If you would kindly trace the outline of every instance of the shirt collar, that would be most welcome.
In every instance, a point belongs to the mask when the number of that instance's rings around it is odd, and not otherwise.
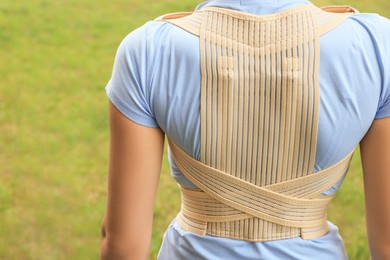
[[[280,12],[298,5],[307,4],[312,4],[307,0],[207,0],[197,6],[196,10],[202,9],[206,7],[218,7],[231,9],[258,15],[262,15],[267,14]]]

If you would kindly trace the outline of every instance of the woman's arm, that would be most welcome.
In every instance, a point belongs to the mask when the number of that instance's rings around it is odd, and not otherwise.
[[[108,178],[108,191],[107,206],[102,228],[101,255],[101,259],[146,259],[148,252],[151,237],[153,217],[153,207],[160,173],[164,143],[164,133],[158,128],[153,128],[142,126],[130,120],[120,113],[114,105],[110,102],[110,148]]]
[[[390,259],[390,118],[376,119],[370,129],[360,144],[364,176],[364,182],[366,209],[367,227],[367,231],[370,249],[373,260],[386,259]]]

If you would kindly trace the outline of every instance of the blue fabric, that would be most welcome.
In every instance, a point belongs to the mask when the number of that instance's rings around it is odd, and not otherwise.
[[[200,88],[199,43],[198,38],[168,23],[151,21],[129,34],[119,46],[114,65],[113,74],[106,88],[107,94],[112,103],[126,116],[135,122],[148,127],[159,127],[183,149],[195,158],[199,158],[199,106]],[[357,145],[368,130],[374,119],[390,116],[390,47],[390,21],[376,14],[359,14],[352,17],[330,32],[321,36],[320,86],[321,90],[319,128],[315,170],[318,171],[328,167],[341,159]],[[260,243],[253,243],[209,236],[200,237],[184,231],[173,221],[165,235],[159,258],[164,259],[311,259],[346,259],[341,239],[335,226],[331,224],[331,231],[323,237],[309,241],[298,238]],[[210,0],[199,5],[198,9],[210,6],[229,8],[259,15],[279,12],[297,5],[310,3],[304,0]],[[173,176],[180,184],[190,187],[195,186],[182,175],[169,156]],[[337,185],[326,193],[337,191]]]
[[[210,236],[201,236],[182,230],[180,226],[173,220],[164,236],[163,242],[158,259],[168,260],[175,259],[199,259],[222,260],[228,259],[231,260],[235,259],[256,260],[290,260],[294,259],[305,260],[311,260],[315,259],[324,260],[334,260],[347,259],[337,227],[329,223],[331,231],[326,235],[314,240],[303,240],[299,238],[281,240],[268,242],[256,243],[237,241],[225,238],[218,238]]]

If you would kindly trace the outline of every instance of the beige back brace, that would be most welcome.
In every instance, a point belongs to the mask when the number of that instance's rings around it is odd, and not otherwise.
[[[200,150],[200,161],[195,160],[181,149],[169,138],[169,145],[175,162],[184,175],[201,190],[182,188],[182,208],[177,217],[177,222],[183,229],[201,235],[210,235],[250,241],[264,241],[290,238],[299,236],[306,240],[319,237],[329,232],[326,210],[332,196],[322,194],[337,183],[347,171],[353,152],[331,167],[314,174],[319,111],[319,57],[320,50],[319,37],[339,24],[356,11],[349,7],[334,7],[319,9],[311,5],[305,5],[276,14],[257,16],[231,10],[211,7],[192,13],[178,13],[157,18],[171,23],[200,37],[201,99],[200,117],[201,123]]]

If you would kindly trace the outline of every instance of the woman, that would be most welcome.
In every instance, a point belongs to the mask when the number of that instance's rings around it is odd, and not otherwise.
[[[237,49],[238,56],[257,57],[239,62],[227,52],[215,60],[213,54],[219,50],[203,49],[199,34],[201,26],[191,28],[167,17],[150,22],[130,34],[119,47],[112,77],[107,87],[107,93],[110,99],[110,125],[111,137],[107,212],[104,219],[101,255],[102,259],[143,259],[147,257],[151,234],[154,200],[160,171],[165,133],[170,141],[170,161],[172,174],[184,192],[195,190],[206,183],[198,182],[188,174],[177,153],[179,149],[210,166],[213,155],[203,155],[202,136],[206,146],[214,140],[208,136],[225,136],[228,143],[231,135],[244,136],[240,131],[257,122],[258,128],[254,127],[250,138],[243,138],[235,145],[228,145],[214,153],[235,154],[235,168],[243,167],[243,159],[253,158],[253,154],[241,155],[248,149],[246,144],[255,143],[265,151],[262,158],[271,158],[271,152],[279,161],[262,160],[263,167],[256,176],[253,162],[245,163],[246,173],[238,169],[235,176],[265,187],[278,183],[278,167],[290,174],[289,155],[301,168],[302,161],[313,161],[308,171],[321,172],[345,158],[360,142],[364,174],[368,237],[372,259],[390,259],[390,192],[387,188],[390,183],[389,159],[390,155],[390,58],[390,22],[382,17],[370,14],[354,14],[344,18],[326,30],[319,29],[320,58],[317,65],[314,58],[299,62],[316,51],[295,51],[291,47],[291,57],[284,57],[281,65],[267,56],[273,47],[282,48],[275,40],[256,48]],[[336,226],[326,222],[326,231],[311,237],[302,232],[297,235],[279,236],[284,232],[267,231],[265,236],[242,236],[242,240],[228,234],[229,229],[218,227],[216,233],[209,229],[200,235],[184,223],[190,218],[179,214],[171,224],[164,237],[158,259],[314,259],[348,259]],[[271,111],[284,104],[282,99],[273,103],[263,96],[284,96],[284,87],[278,92],[272,92],[278,81],[281,86],[289,86],[284,79],[291,80],[291,86],[305,82],[301,77],[301,70],[308,70],[313,80],[310,103],[319,105],[306,118],[315,118],[312,114],[318,113],[318,123],[314,119],[310,128],[307,119],[291,120],[294,126],[283,132],[288,125],[283,119],[297,117],[286,114],[305,103],[300,101],[277,117],[264,118],[258,123],[256,110],[252,110],[252,96],[258,96],[260,104],[265,104],[259,111]],[[211,0],[198,5],[197,10],[225,15],[225,9],[229,17],[239,17],[244,21],[262,22],[263,19],[241,13],[259,16],[282,13],[289,25],[291,10],[312,9],[310,2],[302,0],[240,0]],[[220,127],[221,132],[201,129],[205,122],[201,117],[202,105],[213,92],[216,86],[229,86],[236,89],[243,85],[242,92],[233,93],[227,104],[248,104],[247,119],[238,119],[232,132]],[[264,42],[278,35],[271,22],[271,28],[249,37],[239,33],[231,44],[233,49],[241,34],[249,43],[253,37],[261,37]],[[303,128],[308,142],[286,141],[289,133],[301,133]],[[341,179],[319,194],[324,197],[333,195],[340,184]],[[271,86],[270,91],[246,92],[246,86],[256,86]],[[231,28],[212,19],[210,24],[204,23],[206,28]],[[201,89],[208,81],[211,90],[202,96]],[[279,151],[273,148],[277,143],[286,156],[278,157]],[[211,113],[210,124],[221,119],[216,116]],[[217,64],[215,70],[209,69],[207,61]],[[317,100],[314,94],[317,82],[320,94]],[[302,115],[311,110],[305,106],[299,110]],[[221,39],[230,38],[229,29],[220,29],[227,32]],[[306,35],[306,25],[297,32]],[[282,180],[289,180],[303,176],[289,176]],[[294,91],[291,99],[301,100]],[[249,101],[235,98],[248,95]],[[226,122],[234,121],[234,117],[226,116]],[[276,134],[285,136],[276,142]],[[247,66],[248,76],[236,71],[245,71]],[[315,77],[318,65],[319,84]],[[249,234],[256,228],[247,226]],[[298,152],[306,155],[299,160]],[[264,135],[264,129],[270,129],[268,134]],[[318,38],[314,33],[313,42]],[[306,134],[312,129],[313,135]],[[224,8],[215,10],[209,7]],[[191,21],[204,21],[200,18]]]

